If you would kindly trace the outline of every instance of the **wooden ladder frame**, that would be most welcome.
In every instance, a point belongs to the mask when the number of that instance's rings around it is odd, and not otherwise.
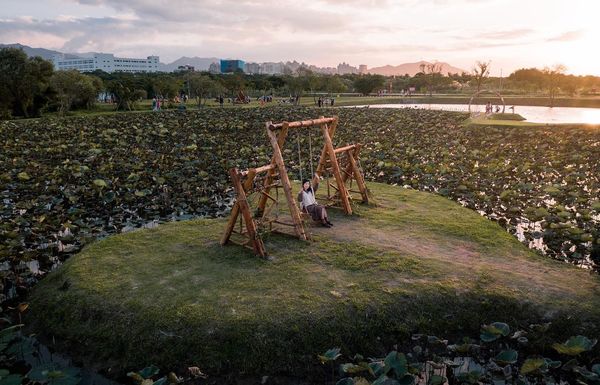
[[[242,171],[235,168],[229,170],[236,196],[236,200],[220,243],[224,245],[230,241],[233,233],[241,234],[246,239],[241,245],[252,248],[255,254],[266,257],[267,253],[259,232],[259,227],[269,232],[278,230],[273,227],[273,223],[293,227],[295,236],[303,241],[309,238],[304,228],[302,215],[294,198],[291,183],[288,176],[282,151],[289,130],[295,128],[319,126],[323,135],[324,143],[316,173],[319,177],[324,172],[330,172],[335,179],[336,185],[330,185],[335,189],[335,193],[326,197],[330,202],[337,201],[346,214],[351,215],[352,209],[350,202],[351,194],[345,183],[349,180],[355,179],[363,202],[368,204],[368,194],[363,175],[358,166],[358,157],[361,148],[360,144],[354,144],[335,149],[332,141],[338,122],[338,117],[321,118],[312,120],[276,123],[266,122],[267,135],[273,148],[273,154],[270,164],[263,166]],[[282,188],[284,192],[292,222],[284,222],[269,217],[272,206],[278,203],[270,194],[271,188]],[[247,200],[248,194],[256,191],[261,194],[254,215]],[[256,187],[255,180],[258,175],[267,172],[262,186]],[[345,154],[345,167],[341,167],[337,154]],[[240,213],[241,217],[239,231],[234,231]],[[318,183],[317,176],[313,176],[313,183]],[[263,226],[268,223],[268,230]]]

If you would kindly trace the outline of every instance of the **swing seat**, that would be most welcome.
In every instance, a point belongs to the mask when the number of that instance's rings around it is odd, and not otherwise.
[[[313,223],[321,223],[317,220],[314,220],[311,215],[307,212],[305,208],[302,208],[300,211],[300,216],[304,224],[307,225]]]
[[[311,219],[312,218],[310,214],[307,212],[305,208],[302,208],[300,213],[301,219],[305,222],[309,219]]]

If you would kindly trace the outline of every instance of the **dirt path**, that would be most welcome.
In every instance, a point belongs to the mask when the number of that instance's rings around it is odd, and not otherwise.
[[[483,276],[488,280],[494,280],[497,285],[519,291],[525,294],[548,297],[563,296],[568,293],[573,295],[594,289],[595,285],[573,285],[573,277],[568,276],[562,263],[545,260],[543,256],[526,258],[527,250],[520,251],[515,255],[506,254],[506,249],[498,253],[483,249],[481,244],[438,233],[397,229],[384,226],[378,228],[365,226],[365,222],[361,220],[360,225],[355,221],[341,216],[336,218],[333,228],[325,228],[318,225],[312,225],[308,229],[312,234],[332,237],[336,241],[346,242],[353,241],[409,255],[432,262],[437,261],[446,265],[446,279],[451,280],[455,279],[475,281]]]

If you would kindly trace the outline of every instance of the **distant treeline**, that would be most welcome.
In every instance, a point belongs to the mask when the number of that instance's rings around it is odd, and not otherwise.
[[[336,95],[342,93],[352,93],[364,95],[381,94],[447,93],[470,94],[476,91],[489,89],[514,94],[534,94],[548,96],[552,101],[557,94],[570,96],[596,94],[600,88],[600,77],[566,75],[562,67],[541,70],[535,69],[519,69],[505,79],[488,77],[485,71],[478,73],[442,74],[441,69],[434,66],[424,67],[415,75],[393,76],[348,74],[344,75],[322,75],[301,67],[295,74],[275,75],[252,75],[239,72],[231,74],[214,74],[206,72],[140,73],[108,73],[101,71],[81,73],[74,70],[64,71],[54,71],[52,63],[39,57],[29,58],[23,51],[13,48],[0,49],[0,118],[23,117],[38,117],[44,112],[57,112],[61,114],[77,109],[93,109],[97,101],[113,102],[116,110],[133,110],[137,101],[154,97],[169,100],[182,97],[204,104],[206,100],[220,96],[236,99],[241,94],[255,98],[262,96],[288,96],[297,101],[299,96],[306,95]]]

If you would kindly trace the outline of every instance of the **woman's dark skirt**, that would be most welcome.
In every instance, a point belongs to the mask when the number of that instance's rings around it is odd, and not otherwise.
[[[305,208],[307,212],[308,213],[309,213],[314,221],[321,221],[323,217],[323,212],[325,209],[325,207],[321,205],[317,204],[313,204],[313,205],[308,206]]]

